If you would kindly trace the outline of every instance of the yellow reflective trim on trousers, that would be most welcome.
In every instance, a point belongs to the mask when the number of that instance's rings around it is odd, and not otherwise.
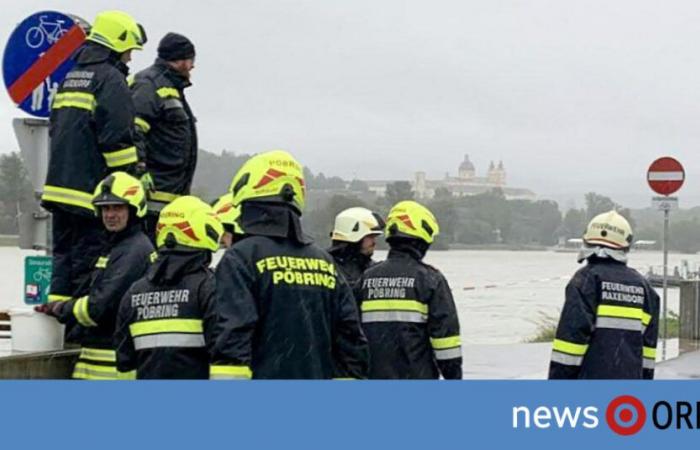
[[[76,379],[99,380],[114,380],[118,379],[118,375],[116,367],[113,367],[91,364],[80,361],[76,363],[72,376],[72,378]]]
[[[136,370],[132,370],[132,371],[125,372],[117,371],[117,378],[120,380],[136,380]]]
[[[160,319],[158,320],[152,320],[134,323],[130,325],[130,332],[133,337],[150,334],[171,332],[176,333],[203,333],[203,321],[200,319]]]
[[[455,347],[461,346],[461,339],[459,335],[455,335],[457,336],[453,336],[442,338],[430,338],[431,346],[432,344],[433,349],[438,350],[447,349]]]
[[[73,313],[77,321],[82,325],[88,327],[93,327],[98,325],[89,315],[88,308],[88,296],[85,296],[78,299],[75,303],[73,309]]]
[[[174,88],[168,87],[164,87],[157,89],[156,93],[159,97],[164,98],[174,97],[175,98],[180,98],[180,94],[178,90]]]
[[[66,204],[84,208],[94,212],[92,201],[93,194],[71,189],[48,185],[44,185],[42,199],[44,201]]]
[[[112,152],[106,152],[102,154],[108,167],[112,168],[134,163],[138,161],[138,156],[137,151],[135,146]]]
[[[649,314],[645,312],[643,312],[642,315],[642,322],[644,326],[648,326],[651,321],[652,316]]]
[[[573,355],[581,356],[585,354],[588,348],[588,344],[578,344],[559,339],[555,339],[552,346],[553,350]]]
[[[63,92],[55,95],[52,105],[52,109],[57,109],[70,107],[82,109],[92,112],[96,109],[97,103],[94,95],[89,93],[81,92]]]
[[[597,315],[602,316],[623,318],[636,319],[642,320],[643,310],[640,308],[619,306],[605,305],[599,305],[597,309]]]
[[[109,257],[99,257],[95,265],[95,268],[99,268],[102,269],[106,268],[109,260]]]
[[[247,366],[237,366],[215,365],[210,365],[210,378],[235,378],[242,379],[240,378],[248,379],[252,379],[252,373],[251,369]]]
[[[81,349],[80,358],[89,359],[89,360],[105,362],[116,362],[116,351],[113,350],[99,349],[83,347]]]
[[[135,117],[134,121],[136,125],[140,127],[146,134],[150,131],[151,127],[149,123],[143,119],[139,117]]]
[[[162,191],[155,191],[149,193],[149,200],[157,201],[160,202],[169,203],[173,201],[179,197],[179,195],[166,192]]]
[[[386,300],[375,300],[363,301],[361,305],[361,312],[380,311],[412,311],[424,314],[428,314],[428,305],[422,303],[414,300],[393,300],[390,299]]]
[[[58,302],[63,302],[71,300],[73,298],[70,296],[68,296],[56,294],[49,294],[48,297],[48,301],[49,303]]]
[[[656,357],[656,348],[653,348],[644,346],[643,349],[643,356],[644,358],[655,359]]]

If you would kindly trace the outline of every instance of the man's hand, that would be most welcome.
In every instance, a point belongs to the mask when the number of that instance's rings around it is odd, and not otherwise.
[[[34,310],[38,312],[43,313],[52,317],[59,317],[62,311],[63,306],[65,302],[51,302],[51,303],[35,306]]]

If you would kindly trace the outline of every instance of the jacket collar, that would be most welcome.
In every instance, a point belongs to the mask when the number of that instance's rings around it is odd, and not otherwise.
[[[130,222],[124,230],[117,232],[107,232],[107,240],[110,246],[112,247],[142,231],[142,225],[140,221],[135,221],[134,223]]]
[[[342,262],[352,262],[362,267],[368,266],[372,261],[371,257],[360,253],[358,243],[352,243],[340,242],[330,247],[328,251],[332,256]]]
[[[580,264],[585,260],[592,262],[604,261],[604,260],[617,262],[618,263],[627,264],[628,258],[627,252],[620,250],[616,250],[600,246],[593,246],[589,247],[583,247],[578,253],[577,260]]]
[[[166,284],[171,285],[176,283],[182,279],[185,275],[201,271],[207,270],[211,261],[211,253],[207,251],[183,251],[164,249],[159,251],[159,256],[149,272],[148,277],[149,281],[158,284]]]
[[[179,73],[169,65],[167,61],[166,61],[161,58],[157,58],[154,64],[161,72],[173,85],[173,86],[179,90],[183,90],[188,87],[192,85],[191,81],[186,78]]]
[[[100,64],[105,62],[113,66],[123,73],[126,78],[129,72],[128,66],[121,61],[118,54],[110,49],[96,43],[88,42],[81,47],[75,54],[73,57],[78,64],[85,65]]]
[[[402,244],[398,245],[392,245],[387,256],[389,258],[408,258],[413,259],[417,261],[421,261],[424,257],[425,253],[418,249],[410,245]]]
[[[303,245],[310,245],[314,240],[303,232],[299,215],[292,207],[282,203],[249,201],[242,204],[242,208],[240,220],[241,226],[245,231],[246,235],[256,235],[289,239]]]

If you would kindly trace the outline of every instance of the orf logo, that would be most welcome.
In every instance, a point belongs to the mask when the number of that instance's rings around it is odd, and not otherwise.
[[[644,406],[640,400],[635,397],[628,395],[624,395],[618,397],[611,401],[606,410],[606,421],[611,430],[620,435],[627,436],[633,435],[639,432],[646,422],[646,411]]]

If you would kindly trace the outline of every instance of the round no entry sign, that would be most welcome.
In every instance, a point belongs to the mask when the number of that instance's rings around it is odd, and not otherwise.
[[[649,185],[653,191],[661,195],[667,196],[673,194],[681,188],[685,179],[685,172],[683,166],[675,159],[671,157],[661,157],[653,162],[650,166],[647,173],[647,180]]]

